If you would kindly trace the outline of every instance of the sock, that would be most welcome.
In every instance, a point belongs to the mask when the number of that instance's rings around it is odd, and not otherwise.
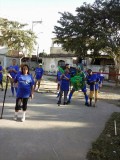
[[[26,112],[24,110],[23,113],[23,117],[25,117]]]
[[[14,87],[11,87],[11,90],[13,96],[14,94]]]
[[[85,102],[88,103],[88,95],[85,95]]]
[[[57,99],[60,95],[60,91],[57,95]]]
[[[67,100],[71,101],[72,95],[74,94],[70,93],[69,95],[69,99]]]
[[[22,119],[26,120],[25,119],[25,116],[26,112],[24,111],[23,110]]]
[[[15,90],[17,94],[17,87],[15,87]]]

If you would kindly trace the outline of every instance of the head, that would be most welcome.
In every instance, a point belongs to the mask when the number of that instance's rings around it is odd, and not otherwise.
[[[16,59],[12,59],[12,64],[15,65],[16,65]]]
[[[103,72],[102,69],[99,69],[99,72],[102,73]]]
[[[71,67],[69,66],[71,65],[67,64],[66,63],[65,68],[69,68],[68,69]]]
[[[82,71],[80,66],[77,66],[76,69],[79,73],[80,72]]]
[[[24,64],[21,69],[23,75],[24,74],[29,74],[29,66],[26,64]]]
[[[65,70],[65,74],[68,74],[69,72],[69,68],[66,68]]]
[[[42,63],[40,63],[39,65],[40,69],[42,67]]]
[[[88,75],[92,75],[92,70],[90,69],[87,70]]]

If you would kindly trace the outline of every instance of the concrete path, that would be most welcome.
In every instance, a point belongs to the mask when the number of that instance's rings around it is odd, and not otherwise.
[[[57,107],[57,100],[55,92],[56,90],[56,83],[44,80],[41,85],[41,93],[36,92],[33,100],[29,101],[27,115],[25,122],[21,122],[20,119],[18,121],[14,121],[13,118],[15,102],[15,98],[8,96],[11,94],[9,89],[7,93],[3,119],[0,120],[0,160],[86,160],[86,154],[90,148],[92,143],[99,135],[102,131],[104,127],[105,123],[113,112],[120,112],[120,108],[110,104],[100,101],[98,103],[96,108],[84,106],[84,100],[82,95],[74,97],[72,103],[66,106],[62,105]],[[4,92],[0,92],[0,111],[1,111]]]

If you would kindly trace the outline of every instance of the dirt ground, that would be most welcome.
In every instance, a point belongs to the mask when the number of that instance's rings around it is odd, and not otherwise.
[[[103,83],[103,88],[102,86],[101,90],[98,95],[99,100],[103,100],[109,103],[114,104],[120,107],[120,84],[117,88],[115,85],[115,84],[110,85],[109,83],[105,84],[107,83]],[[79,92],[75,93],[74,92],[74,97],[78,98],[80,97],[84,98],[83,95],[83,93]],[[51,77],[47,78],[51,81],[54,81],[55,83],[55,78],[53,77]],[[89,95],[89,90],[88,93]],[[88,87],[89,89],[89,86]]]
[[[120,107],[120,85],[119,87],[113,86],[106,86],[102,85],[104,86],[102,87],[100,92],[99,95],[99,99],[104,100],[109,103],[110,103],[114,104]]]

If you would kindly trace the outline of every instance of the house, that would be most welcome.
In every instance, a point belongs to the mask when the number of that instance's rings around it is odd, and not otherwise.
[[[55,38],[52,39],[52,44],[50,48],[50,54],[46,55],[42,54],[38,55],[40,56],[38,57],[34,55],[31,57],[31,61],[30,62],[30,58],[26,57],[22,59],[22,62],[26,62],[27,63],[31,66],[30,68],[34,69],[37,65],[37,63],[41,63],[43,64],[43,68],[46,74],[54,74],[56,75],[58,68],[58,66],[65,66],[66,63],[70,64],[70,66],[72,66],[76,65],[76,62],[77,58],[73,53],[64,51],[61,46],[56,46],[56,44],[54,44]]]
[[[45,54],[41,54],[39,55],[40,56],[32,55],[31,59],[30,57],[26,57],[22,54],[20,54],[16,51],[12,52],[8,54],[8,52],[6,48],[5,48],[2,50],[0,50],[0,59],[2,63],[2,64],[5,68],[9,66],[10,65],[13,58],[15,58],[17,61],[18,65],[20,65],[20,63],[27,63],[32,71],[33,70],[34,70],[38,64],[38,63],[42,63],[43,64],[43,68],[46,74],[56,75],[58,67],[59,66],[65,66],[66,63],[70,64],[70,66],[76,66],[76,64],[82,64],[82,65],[84,69],[85,70],[89,68],[90,68],[94,71],[92,72],[99,72],[99,69],[102,69],[105,73],[109,73],[107,74],[105,74],[105,78],[114,80],[116,78],[114,75],[110,75],[109,72],[111,73],[112,71],[114,74],[114,61],[108,55],[104,54],[94,59],[90,58],[90,55],[84,59],[79,59],[75,54],[71,52],[67,52],[64,50],[63,50],[61,46],[55,44],[54,41],[57,39],[53,38],[52,39],[52,44],[50,48],[50,53],[49,55]],[[120,76],[119,77],[120,79]]]
[[[21,53],[20,56],[18,51],[10,51],[12,52],[8,51],[7,47],[3,46],[4,47],[0,47],[0,56],[1,66],[2,64],[3,68],[6,68],[11,65],[13,57],[15,59],[16,59],[18,65],[20,65],[20,61],[23,56]]]

